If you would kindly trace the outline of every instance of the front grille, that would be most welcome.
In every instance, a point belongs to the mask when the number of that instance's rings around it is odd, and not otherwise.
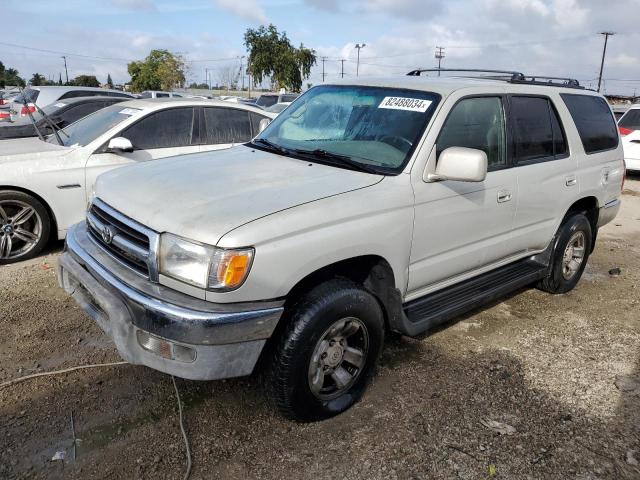
[[[153,248],[153,238],[149,238],[155,234],[110,207],[97,199],[91,205],[87,214],[87,225],[90,236],[101,248],[118,261],[137,273],[150,279],[155,259]]]

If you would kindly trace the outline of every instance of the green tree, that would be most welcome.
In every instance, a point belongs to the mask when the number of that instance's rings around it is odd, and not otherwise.
[[[72,79],[70,83],[75,86],[98,87],[100,86],[100,84],[96,77],[92,75],[80,75]]]
[[[138,92],[144,90],[170,90],[185,83],[185,69],[184,60],[179,56],[173,54],[166,50],[152,50],[148,56],[142,61],[135,61],[128,64],[128,71],[132,79],[131,83],[133,91]]]
[[[113,89],[114,87],[114,85],[111,77],[110,74],[108,74],[107,79],[107,84],[110,89]]]
[[[46,85],[47,81],[43,74],[42,75],[38,73],[34,73],[31,78],[29,82],[31,86],[37,86]]]
[[[316,51],[307,48],[302,44],[297,48],[293,47],[285,32],[279,33],[276,27],[271,24],[267,27],[261,26],[256,29],[247,29],[244,36],[244,42],[249,52],[249,63],[250,67],[249,74],[256,84],[260,84],[265,78],[269,78],[276,88],[287,88],[293,91],[300,91],[304,80],[310,77],[311,67],[316,64]]]

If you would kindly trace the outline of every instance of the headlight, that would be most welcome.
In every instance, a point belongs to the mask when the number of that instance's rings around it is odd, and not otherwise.
[[[254,253],[253,248],[231,249],[223,249],[203,244],[192,242],[171,234],[163,234],[160,243],[160,273],[202,288],[207,288],[215,290],[230,290],[238,287],[244,282],[250,269]]]

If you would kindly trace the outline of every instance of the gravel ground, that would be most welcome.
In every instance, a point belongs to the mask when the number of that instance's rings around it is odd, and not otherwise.
[[[424,340],[394,338],[388,342],[378,374],[361,403],[336,419],[314,424],[296,424],[279,418],[266,398],[263,376],[256,374],[248,378],[215,382],[176,380],[186,407],[185,414],[194,462],[192,478],[249,479],[315,478],[412,479],[453,478],[640,479],[640,298],[640,180],[628,180],[621,213],[615,221],[603,229],[584,276],[575,291],[555,297],[530,288],[463,319]],[[181,479],[185,468],[185,452],[178,424],[176,399],[170,377],[144,367],[125,365],[35,379],[0,390],[0,478],[169,478]],[[32,373],[86,364],[120,360],[115,350],[95,324],[56,286],[54,266],[57,252],[17,265],[0,267],[0,382]],[[73,459],[72,412],[79,446]],[[50,461],[59,450],[67,453],[65,461]],[[622,270],[620,275],[608,274],[616,266]]]

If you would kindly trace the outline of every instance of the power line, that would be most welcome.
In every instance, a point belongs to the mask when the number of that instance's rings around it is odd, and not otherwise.
[[[45,49],[3,42],[0,42],[0,46],[1,45],[35,51],[58,55],[72,56],[77,57],[93,59],[105,60],[114,61],[123,61],[128,62],[132,59],[127,59],[111,57],[94,56],[90,55],[80,54],[68,52]]]

